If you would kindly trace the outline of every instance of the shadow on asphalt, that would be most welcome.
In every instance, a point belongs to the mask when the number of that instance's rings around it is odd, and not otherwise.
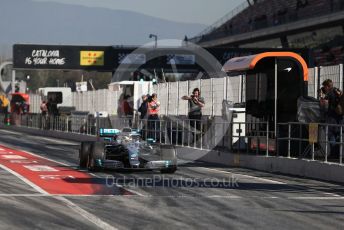
[[[242,183],[234,178],[230,177],[223,179],[217,179],[213,178],[203,179],[187,178],[183,179],[177,178],[171,178],[167,177],[163,174],[156,174],[151,177],[147,178],[135,178],[127,177],[126,175],[118,177],[119,176],[114,177],[110,173],[109,176],[105,178],[76,178],[72,179],[68,178],[64,179],[68,183],[82,184],[86,183],[92,185],[92,184],[103,185],[110,187],[119,185],[124,186],[132,187],[151,188],[192,188],[227,189],[244,190],[266,192],[275,192],[300,193],[304,195],[310,195],[319,194],[319,192],[313,189],[309,189],[305,187],[294,185],[281,184],[261,183]]]

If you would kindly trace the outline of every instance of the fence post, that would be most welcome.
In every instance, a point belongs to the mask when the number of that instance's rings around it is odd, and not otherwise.
[[[201,140],[200,138],[201,151],[203,148],[203,139],[202,141],[203,137],[203,123],[201,120],[200,132],[201,134],[200,133]]]
[[[228,81],[228,77],[224,77],[224,100],[228,100],[227,99],[228,94],[227,96],[228,92],[227,93],[228,90],[228,85],[227,87]]]
[[[275,148],[276,156],[279,156],[280,146],[279,148],[279,144],[280,130],[279,132],[280,127],[277,122],[277,132],[274,137],[275,141]]]
[[[211,127],[211,131],[213,135],[212,136],[214,137],[212,141],[213,146],[211,146],[215,148],[216,146],[217,141],[216,134],[216,124],[214,120],[214,117],[212,120],[212,125],[209,127]]]
[[[67,116],[66,121],[66,132],[69,132],[69,116]],[[87,128],[86,131],[87,133]]]
[[[223,77],[223,100],[226,100],[227,98],[227,78],[225,77]]]
[[[300,156],[302,151],[302,141],[299,141],[299,143],[298,147],[299,147],[298,151],[298,155]],[[297,138],[302,139],[302,125],[300,122],[299,127],[299,137]]]
[[[166,113],[165,113],[167,117],[169,114],[169,101],[170,87],[170,82],[168,82],[167,85],[167,101],[165,111],[166,109]]]
[[[212,103],[212,107],[211,116],[214,116],[214,97],[213,82],[213,78],[210,79],[211,87],[210,86],[211,90],[211,98],[212,102],[210,103]]]
[[[96,121],[95,134],[98,138],[99,136],[99,130],[100,122],[99,113],[97,113]]]
[[[343,147],[343,126],[341,126],[340,129],[340,151],[339,164],[342,164]]]
[[[328,147],[328,126],[326,123],[325,132],[325,162],[327,162]]]
[[[240,153],[240,149],[241,145],[240,146],[241,138],[241,124],[239,121],[238,125],[239,125],[238,129],[239,133],[239,135],[237,143],[237,149],[238,155]]]
[[[340,86],[340,90],[343,91],[343,76],[344,78],[343,71],[343,64],[339,64],[339,79],[340,83],[339,81]]]
[[[184,133],[185,129],[184,128],[185,120],[182,120],[182,145],[184,148],[184,141],[185,137]]]
[[[197,130],[197,124],[196,126],[197,120],[194,120],[194,124],[193,122],[194,126],[194,134],[193,134],[194,148],[198,147],[196,146],[197,136],[196,134]]]
[[[151,123],[148,122],[148,118],[146,121],[145,119],[145,139],[149,138],[148,137],[148,133],[149,127],[148,125]]]
[[[290,158],[291,154],[291,148],[290,150],[291,146],[291,125],[292,124],[288,123],[288,153],[287,157]]]
[[[266,131],[267,132],[266,135],[266,157],[270,156],[269,155],[269,122],[267,122],[267,126]]]
[[[175,113],[178,117],[179,113],[179,104],[180,97],[179,93],[180,95],[179,88],[179,81],[177,81],[177,98],[176,109]]]
[[[179,121],[177,118],[176,123],[176,146],[178,146],[179,140]]]
[[[314,97],[317,98],[318,98],[318,93],[317,93],[319,86],[319,81],[320,83],[319,76],[319,69],[320,68],[316,67],[314,69]]]
[[[165,144],[173,144],[172,141],[172,137],[171,135],[169,139],[168,137],[168,132],[167,134],[168,129],[167,131],[167,126],[168,122],[167,124],[167,119],[163,120],[165,121],[165,128],[164,126],[165,133]],[[167,141],[168,138],[168,143]]]
[[[158,126],[159,130],[159,135],[160,133],[159,138],[159,142],[162,143],[162,121],[163,120],[159,119],[159,128]]]

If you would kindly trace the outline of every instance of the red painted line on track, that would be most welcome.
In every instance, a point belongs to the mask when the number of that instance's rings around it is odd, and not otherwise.
[[[113,184],[107,187],[105,178],[96,178],[87,173],[76,170],[70,167],[57,162],[36,156],[23,151],[8,148],[0,145],[0,163],[15,172],[22,176],[45,191],[50,194],[67,195],[133,195],[130,192]]]

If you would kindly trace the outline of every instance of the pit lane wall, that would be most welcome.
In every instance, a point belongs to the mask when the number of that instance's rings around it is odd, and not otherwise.
[[[35,128],[31,128],[19,126],[7,126],[1,123],[0,124],[0,129],[16,131],[16,132],[25,133],[33,135],[48,137],[52,137],[52,138],[69,140],[78,142],[85,141],[94,141],[97,139],[96,136],[91,135],[81,134],[74,133],[61,131],[45,130]]]
[[[278,173],[315,179],[340,183],[344,183],[344,165],[301,159],[281,157],[242,154],[227,152],[223,152],[215,150],[204,150],[182,147],[176,147],[178,153],[178,157],[184,160],[191,160],[198,159],[198,161],[217,164],[232,167],[239,167],[253,169],[273,173]],[[37,129],[24,127],[12,126],[5,126],[0,123],[0,129],[12,130],[14,131],[53,138],[70,140],[79,142],[82,141],[95,141],[96,137],[95,136],[80,134],[55,131]]]
[[[198,156],[202,156],[199,161],[210,163],[219,164],[232,167],[238,167],[258,170],[273,173],[277,173],[290,175],[309,178],[326,181],[329,181],[339,183],[344,183],[344,165],[341,165],[334,163],[315,161],[310,160],[293,158],[269,156],[253,155],[224,152],[213,150],[211,151],[186,148],[178,148],[178,157],[183,156],[186,160],[193,159]]]

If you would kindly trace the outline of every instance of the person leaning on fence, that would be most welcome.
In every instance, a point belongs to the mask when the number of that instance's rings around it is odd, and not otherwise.
[[[159,116],[158,116],[160,108],[160,103],[157,99],[157,94],[153,93],[151,97],[151,98],[148,99],[148,111],[147,109],[148,115],[148,128],[150,132],[149,137],[157,139],[158,136],[157,132],[159,129]]]
[[[320,91],[324,94],[320,98],[320,103],[321,107],[325,108],[325,122],[328,124],[337,125],[343,125],[343,108],[341,104],[342,98],[342,92],[338,89],[333,86],[332,80],[328,79],[322,83],[323,86]],[[338,126],[337,127],[329,126],[328,129],[328,141],[330,142],[331,150],[331,154],[337,154],[338,152],[336,146],[339,146],[334,142],[339,142],[338,138],[340,134],[340,127]]]
[[[182,99],[184,100],[188,100],[188,106],[189,110],[188,113],[188,117],[190,120],[190,125],[191,127],[195,127],[197,128],[195,129],[200,130],[201,126],[202,113],[202,109],[205,105],[205,102],[203,97],[200,97],[200,90],[197,88],[195,88],[191,96],[183,96]]]

